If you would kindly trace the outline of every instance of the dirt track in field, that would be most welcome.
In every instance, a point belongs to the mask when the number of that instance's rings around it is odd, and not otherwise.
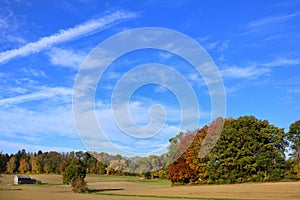
[[[156,199],[162,199],[156,197],[160,196],[177,197],[210,198],[223,198],[246,199],[267,199],[300,200],[300,182],[292,182],[249,184],[221,185],[188,186],[169,186],[144,182],[141,182],[137,179],[128,180],[120,177],[87,177],[86,179],[89,187],[99,191],[99,193],[107,193],[117,195],[137,195],[137,197],[127,196],[116,196],[87,194],[76,194],[72,192],[70,186],[62,185],[61,182],[60,176],[56,175],[33,175],[31,176],[47,184],[38,186],[34,185],[27,185],[15,186],[11,185],[13,178],[11,175],[2,175],[0,178],[0,199],[23,200],[27,199],[38,200],[44,199],[42,200],[62,199],[66,200],[89,199],[87,200],[100,199],[114,200],[123,199],[136,199],[134,200],[145,199],[149,200]],[[148,195],[148,197],[140,197],[143,195]]]

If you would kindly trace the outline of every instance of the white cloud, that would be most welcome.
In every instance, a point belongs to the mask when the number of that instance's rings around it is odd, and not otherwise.
[[[25,56],[42,51],[46,49],[50,48],[55,45],[82,37],[88,35],[92,34],[124,20],[136,17],[134,13],[118,11],[111,14],[98,19],[88,21],[82,24],[80,24],[72,28],[61,30],[57,33],[47,37],[43,37],[39,39],[39,40],[35,42],[29,43],[19,48],[6,51],[0,53],[0,63],[3,63],[17,57],[21,57]]]
[[[272,38],[276,33],[278,38],[281,34],[286,34],[285,25],[287,22],[298,16],[298,13],[293,13],[293,14],[278,16],[270,16],[255,20],[250,22],[246,25],[244,27],[244,32],[243,34],[255,33],[261,35],[267,34],[269,36],[265,39],[270,39],[270,34]]]
[[[9,153],[15,153],[16,150],[24,149],[28,152],[36,152],[40,150],[41,150],[44,152],[54,151],[61,152],[66,152],[77,151],[71,148],[61,147],[54,146],[38,145],[27,144],[14,142],[2,141],[0,139],[0,144],[1,148],[0,151],[3,151]]]
[[[107,73],[106,72],[105,77],[102,77],[108,80],[119,79],[121,77],[121,73],[112,71]]]
[[[0,109],[0,127],[1,131],[0,136],[15,139],[24,140],[24,144],[17,148],[25,148],[27,151],[31,149],[28,144],[33,141],[38,142],[44,141],[46,136],[52,138],[57,135],[69,138],[77,138],[71,105],[67,102],[60,106],[51,106],[60,100],[41,95],[41,96],[34,94],[25,98],[21,95],[20,99],[11,100],[10,104],[15,106],[10,106]],[[110,108],[110,104],[105,104],[98,102],[94,110],[83,112],[78,120],[85,131],[80,135],[84,140],[84,144],[88,146],[88,150],[108,151],[112,153],[120,152],[115,150],[110,142],[113,141],[124,151],[139,154],[138,150],[143,150],[143,153],[152,152],[156,150],[160,151],[163,143],[167,144],[169,138],[177,134],[180,121],[180,108],[166,107],[169,121],[164,126],[160,134],[150,139],[152,145],[146,148],[142,143],[143,139],[138,139],[127,135],[120,130],[116,125]],[[146,125],[149,121],[149,108],[152,106],[145,102],[132,102],[130,105],[130,114],[135,123],[139,125]],[[97,122],[94,125],[89,115],[96,113],[98,121],[103,131],[108,139],[99,135]],[[31,101],[32,108],[19,107],[18,103],[26,101]],[[195,119],[195,110],[190,110],[187,116],[191,119]],[[152,123],[156,123],[157,119],[161,118],[161,116],[156,116],[160,113],[153,112],[154,120]],[[48,149],[47,145],[40,144],[40,146],[32,146],[32,148]],[[69,95],[68,91],[63,91],[57,92],[59,96],[64,94]],[[12,144],[7,144],[7,148],[18,149]],[[41,103],[33,104],[35,100],[44,99]],[[56,150],[61,147],[49,147],[50,150]],[[143,135],[152,134],[151,129]],[[97,146],[97,143],[106,144],[105,146]],[[127,112],[121,109],[120,112]],[[57,93],[52,92],[54,96]],[[192,127],[183,127],[187,129]],[[34,149],[31,151],[37,151]]]
[[[37,105],[38,108],[31,109],[16,107],[11,107],[0,110],[0,122],[1,136],[6,136],[4,137],[23,139],[27,141],[31,141],[34,140],[38,141],[45,137],[49,136],[54,137],[57,135],[65,136],[71,138],[75,138],[76,134],[73,121],[72,114],[71,106],[55,107],[47,110],[39,111],[39,105]]]
[[[245,67],[231,66],[224,69],[220,71],[221,73],[223,78],[249,78],[251,79],[268,74],[272,71],[272,67],[277,67],[281,66],[294,65],[300,64],[300,59],[279,58],[278,58],[277,59],[267,62],[255,63],[249,66]]]
[[[2,106],[6,106],[14,104],[19,104],[25,102],[33,101],[38,100],[50,98],[57,96],[61,96],[62,97],[67,96],[71,96],[72,94],[72,89],[69,88],[57,87],[52,88],[46,87],[42,88],[40,88],[40,90],[36,92],[29,94],[20,95],[18,96],[1,99],[0,100],[0,105]]]
[[[260,76],[267,74],[271,71],[269,68],[262,67],[258,67],[255,65],[251,66],[245,67],[240,67],[234,66],[228,67],[222,70],[221,71],[222,77],[225,78],[243,78],[254,79]]]
[[[156,88],[155,86],[154,92],[157,93],[163,93],[168,92],[168,89],[165,87],[161,86],[157,86]]]
[[[288,65],[295,65],[300,64],[300,59],[292,59],[282,58],[278,58],[278,59],[265,63],[261,64],[262,66],[271,67],[283,66]]]
[[[22,17],[21,17],[14,13],[12,9],[11,8],[10,1],[1,1],[0,23],[0,43],[2,47],[7,47],[10,43],[14,43],[21,44],[25,43],[25,39],[20,36],[21,28],[19,24],[22,22]]]
[[[160,58],[166,60],[170,59],[173,55],[170,53],[164,52],[160,52],[159,54]]]
[[[257,31],[266,26],[274,25],[278,26],[278,25],[283,23],[298,15],[298,13],[296,13],[292,14],[279,16],[271,16],[263,18],[256,20],[253,21],[247,24],[245,28],[252,31]]]
[[[199,73],[191,73],[187,75],[187,79],[188,79],[191,84],[192,82],[192,84],[197,86],[200,87],[206,86],[206,84],[203,79]]]
[[[161,114],[155,110],[151,113],[153,118],[150,120],[149,110],[153,104],[152,100],[146,101],[134,101],[129,103],[129,110],[126,110],[124,105],[116,108],[115,113],[118,115],[119,123],[122,127],[122,130],[115,121],[110,104],[101,104],[95,108],[95,112],[102,134],[100,133],[97,125],[92,123],[96,123],[91,120],[91,114],[94,115],[94,110],[87,111],[80,113],[77,117],[81,137],[89,150],[106,151],[116,153],[114,146],[120,146],[119,153],[123,151],[133,153],[137,155],[141,153],[150,153],[154,151],[161,151],[162,144],[168,144],[169,138],[174,137],[180,130],[185,131],[192,129],[198,128],[193,121],[199,118],[194,108],[185,112],[185,119],[182,123],[180,107],[174,107],[167,105],[163,105],[167,114],[167,121],[163,121]],[[161,131],[157,134],[155,134],[157,127],[160,127],[159,120],[164,123]],[[205,115],[205,112],[200,114],[201,119],[210,118],[210,116]],[[146,147],[142,143],[146,140],[150,142]],[[131,120],[128,121],[127,113],[129,113]],[[122,131],[127,129],[127,133]],[[105,146],[101,145],[102,143],[106,144]],[[147,126],[150,124],[155,126]]]
[[[46,74],[42,71],[37,69],[29,68],[22,68],[20,71],[25,74],[29,76],[40,77],[46,77]]]
[[[77,51],[64,49],[60,48],[54,47],[47,53],[50,59],[51,64],[56,65],[67,67],[71,68],[78,69],[82,63],[86,55],[84,52]]]

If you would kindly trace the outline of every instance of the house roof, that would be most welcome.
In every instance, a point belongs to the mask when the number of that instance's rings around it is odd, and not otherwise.
[[[19,178],[24,178],[31,179],[31,177],[27,175],[15,175]]]

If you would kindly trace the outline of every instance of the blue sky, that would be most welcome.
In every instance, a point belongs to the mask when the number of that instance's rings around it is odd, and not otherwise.
[[[173,137],[180,130],[193,130],[210,122],[212,109],[209,91],[203,79],[187,61],[172,53],[160,50],[147,49],[131,52],[119,58],[107,68],[98,84],[95,96],[95,114],[107,138],[89,137],[95,136],[89,118],[82,118],[80,122],[87,135],[78,134],[72,110],[73,87],[81,65],[92,49],[110,37],[123,31],[145,27],[157,27],[175,30],[197,41],[211,57],[222,77],[226,93],[226,117],[237,117],[247,115],[253,115],[260,119],[267,119],[271,123],[287,131],[290,124],[299,119],[300,107],[299,103],[300,93],[300,3],[296,1],[250,1],[246,2],[228,1],[107,1],[84,0],[72,1],[17,1],[1,0],[0,6],[0,151],[11,153],[23,148],[29,151],[50,151],[93,150],[120,153],[110,148],[113,144],[124,151],[136,154],[146,154],[163,151],[168,143],[168,138]],[[118,129],[111,114],[111,98],[114,87],[124,74],[137,66],[153,62],[168,66],[187,79],[196,94],[200,111],[199,118],[192,110],[189,114],[191,122],[196,118],[200,120],[198,126],[190,125],[180,126],[180,103],[174,94],[165,87],[155,84],[148,84],[135,91],[130,100],[129,104],[131,119],[140,127],[152,122],[149,116],[149,108],[154,105],[163,105],[166,113],[165,125],[159,134],[148,139],[132,138]],[[159,77],[164,72],[157,70],[151,74]],[[155,117],[160,118],[162,114],[153,112]],[[123,115],[121,108],[117,113]],[[145,71],[145,77],[150,73]]]

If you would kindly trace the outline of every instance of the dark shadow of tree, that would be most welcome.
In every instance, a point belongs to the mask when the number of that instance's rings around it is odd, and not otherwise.
[[[108,188],[104,189],[88,189],[88,192],[91,193],[102,192],[113,191],[124,190],[124,188]]]

